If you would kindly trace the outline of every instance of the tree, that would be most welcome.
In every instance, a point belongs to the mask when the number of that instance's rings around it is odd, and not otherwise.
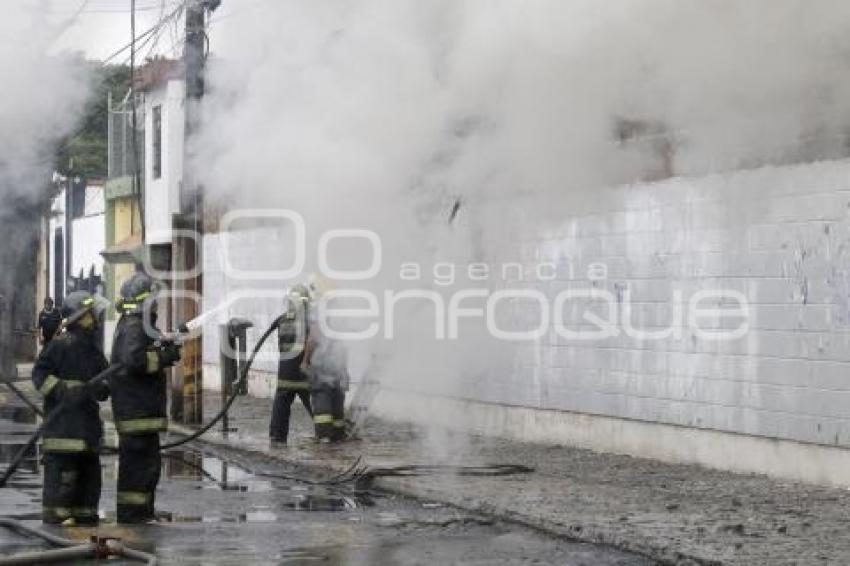
[[[119,100],[128,92],[130,81],[130,70],[128,65],[103,65],[98,62],[90,62],[92,82],[91,97],[77,131],[59,144],[57,155],[57,169],[64,174],[78,175],[87,178],[106,178],[108,170],[108,109],[107,105],[108,95],[111,91],[113,100]]]

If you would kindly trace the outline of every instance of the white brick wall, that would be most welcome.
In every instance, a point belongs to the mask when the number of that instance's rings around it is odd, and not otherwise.
[[[585,268],[589,263],[605,263],[610,277],[596,287],[619,292],[628,289],[633,299],[633,325],[640,328],[660,329],[670,324],[674,291],[681,291],[686,300],[698,290],[724,288],[742,292],[751,304],[750,332],[734,342],[710,342],[696,338],[687,327],[681,336],[646,342],[623,336],[592,342],[567,341],[552,332],[538,343],[518,347],[512,370],[508,364],[503,372],[471,377],[450,393],[482,402],[583,413],[815,443],[850,446],[850,225],[846,222],[850,197],[850,163],[843,161],[788,167],[770,167],[747,172],[600,190],[583,211],[566,211],[560,224],[522,226],[520,241],[501,258],[506,262],[521,258],[531,273],[537,261],[558,262],[558,279],[534,286],[553,296],[562,289],[590,287]],[[217,263],[218,236],[206,238],[206,306],[216,304],[228,286]],[[258,269],[274,252],[271,244],[246,232],[242,248],[255,255]],[[238,314],[270,320],[270,306],[244,306]],[[217,362],[217,339],[213,332],[206,341],[206,362]],[[578,323],[583,311],[573,310],[566,319]],[[427,383],[416,387],[429,392]]]
[[[701,341],[686,327],[680,337],[646,342],[623,336],[588,343],[572,341],[551,333],[542,348],[537,344],[519,350],[519,371],[488,391],[488,401],[579,412],[825,444],[850,445],[850,327],[848,323],[848,237],[847,212],[850,205],[850,163],[832,162],[793,167],[771,168],[703,179],[677,180],[611,189],[594,201],[609,209],[565,218],[562,228],[527,232],[528,241],[540,240],[548,258],[559,248],[582,264],[599,261],[608,265],[610,278],[597,287],[613,291],[628,289],[633,300],[632,325],[652,330],[670,325],[673,290],[680,290],[686,299],[699,289],[726,288],[742,292],[751,304],[750,331],[743,339],[724,343]],[[547,286],[549,293],[592,285],[580,266],[572,279],[559,280]],[[584,309],[573,309],[566,320],[578,323]],[[521,252],[529,262],[542,256],[524,247]],[[588,310],[602,314],[597,304]],[[534,372],[542,378],[526,379]]]

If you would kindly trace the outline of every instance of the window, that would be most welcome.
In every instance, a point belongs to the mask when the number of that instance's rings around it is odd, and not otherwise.
[[[159,179],[162,175],[162,130],[161,105],[153,106],[152,119],[152,157],[153,179]]]

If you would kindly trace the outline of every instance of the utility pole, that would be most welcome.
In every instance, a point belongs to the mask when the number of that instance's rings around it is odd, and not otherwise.
[[[177,274],[197,271],[196,275],[190,278],[175,278],[171,287],[177,292],[173,304],[173,326],[190,321],[200,314],[201,305],[186,294],[201,297],[203,292],[202,257],[204,222],[204,201],[201,189],[193,173],[189,158],[189,145],[198,125],[200,101],[204,93],[204,82],[203,73],[206,55],[206,15],[218,6],[220,0],[188,0],[185,12],[185,40],[184,56],[186,97],[185,106],[184,161],[183,180],[180,198],[180,214],[175,216],[174,229],[184,231],[191,231],[196,237],[190,238],[175,236],[173,240],[173,267]],[[174,373],[172,383],[171,417],[176,421],[188,424],[200,424],[203,419],[203,343],[201,335],[184,343],[182,361]]]
[[[68,294],[73,274],[72,272],[73,264],[72,260],[73,256],[73,191],[74,189],[72,177],[72,167],[69,166],[66,179],[65,188],[65,205],[64,218],[65,216],[64,237],[65,250],[64,259],[64,284],[62,290],[63,296],[54,298],[58,305],[60,301],[64,301],[64,297]]]

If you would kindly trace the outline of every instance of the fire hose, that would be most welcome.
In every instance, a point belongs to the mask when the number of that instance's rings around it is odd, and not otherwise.
[[[44,415],[43,411],[20,390],[11,379],[4,377],[0,377],[0,381],[27,405],[31,409],[39,416],[43,417]]]
[[[0,565],[19,564],[39,564],[52,561],[91,557],[123,556],[145,561],[149,564],[156,564],[155,557],[125,547],[117,541],[96,542],[80,545],[66,539],[53,537],[47,541],[67,547],[61,549],[22,554],[17,556],[0,559]],[[281,322],[282,314],[269,327],[257,342],[247,362],[243,368],[233,392],[218,414],[206,425],[191,435],[176,441],[163,445],[160,450],[167,450],[188,443],[204,434],[214,426],[228,411],[237,397],[241,385],[247,381],[249,371],[260,349]],[[11,477],[37,442],[47,425],[54,421],[60,413],[70,405],[64,400],[52,412],[47,415],[42,423],[12,460],[0,479],[0,488],[5,487]],[[124,367],[116,363],[100,373],[86,383],[85,387],[89,388],[93,385],[102,382]],[[48,535],[41,531],[30,529],[11,519],[0,517],[0,525],[28,532],[45,539]]]
[[[25,445],[19,450],[6,469],[0,479],[0,488],[5,487],[8,481],[23,461],[28,453],[33,449],[46,427],[53,422],[64,410],[70,406],[67,398],[61,400],[58,406],[45,417],[42,423],[30,437]],[[119,364],[114,364],[91,379],[83,386],[90,389],[92,386],[102,382],[115,373],[124,367]],[[80,396],[74,398],[74,402],[78,402],[84,397]]]
[[[180,439],[163,445],[160,450],[166,450],[177,447],[192,441],[203,435],[219,422],[229,410],[238,395],[241,385],[247,381],[249,371],[260,349],[280,323],[282,315],[274,321],[260,338],[254,348],[237,381],[233,392],[221,410],[205,425],[189,436]],[[59,414],[69,406],[63,400],[53,411],[47,415],[41,425],[33,434],[28,441],[18,452],[12,460],[0,478],[0,488],[5,487],[11,477],[38,441],[46,426],[55,420]],[[93,385],[104,381],[123,367],[119,364],[114,364],[97,375],[86,383],[85,387],[89,388]]]
[[[415,465],[381,468],[369,468],[362,465],[359,457],[352,466],[345,471],[325,480],[309,480],[292,475],[285,475],[259,471],[256,475],[307,482],[316,485],[334,486],[351,482],[359,486],[366,484],[379,477],[414,476],[439,473],[474,476],[494,476],[532,472],[532,468],[516,465],[457,466]],[[0,517],[0,526],[24,531],[67,548],[26,554],[0,559],[0,566],[11,564],[38,564],[55,560],[90,557],[122,556],[155,564],[155,556],[127,548],[115,540],[94,540],[86,545],[52,536],[37,529],[32,529],[12,519]],[[220,411],[205,425],[188,436],[161,446],[162,451],[172,449],[197,439],[207,432],[225,416],[235,401],[241,388],[247,381],[250,369],[260,349],[279,325],[283,315],[280,315],[268,328],[257,341],[234,386],[233,391]],[[29,452],[35,445],[47,425],[54,421],[58,414],[68,406],[64,399],[44,420],[40,426],[16,455],[0,479],[0,488],[4,487]],[[124,367],[119,364],[115,364],[88,381],[86,387],[102,382]]]
[[[206,424],[190,435],[180,439],[163,445],[160,450],[166,450],[180,446],[198,438],[207,432],[221,420],[229,410],[237,397],[243,385],[247,382],[249,371],[259,351],[271,334],[275,332],[283,317],[283,314],[273,321],[269,327],[258,340],[247,361],[241,369],[241,372],[233,387],[233,391],[220,411]]]
[[[10,518],[0,517],[0,527],[39,538],[55,546],[62,547],[57,549],[27,552],[5,557],[0,557],[0,566],[35,564],[90,558],[103,559],[113,556],[131,559],[143,562],[150,566],[155,566],[157,562],[154,555],[126,547],[117,539],[98,537],[93,537],[86,543],[60,537]]]
[[[308,480],[294,476],[277,477],[311,483],[328,485],[393,476],[412,476],[442,473],[470,476],[487,476],[529,473],[534,469],[519,465],[453,466],[425,465],[412,465],[387,468],[377,468],[359,467],[360,458],[350,469],[336,477],[325,480]],[[161,446],[161,451],[172,449],[197,439],[207,432],[221,420],[229,410],[237,397],[241,388],[247,381],[250,369],[259,351],[272,333],[277,329],[283,315],[275,319],[258,340],[233,387],[233,391],[220,411],[206,424],[191,434]],[[66,403],[62,402],[45,419],[42,424],[18,452],[0,479],[0,488],[5,487],[9,479],[17,469],[28,453],[33,448],[47,425],[54,420],[59,413],[66,408]],[[86,385],[86,388],[103,381],[123,367],[119,364],[115,364],[91,379]],[[102,449],[106,452],[114,451],[109,449]]]

